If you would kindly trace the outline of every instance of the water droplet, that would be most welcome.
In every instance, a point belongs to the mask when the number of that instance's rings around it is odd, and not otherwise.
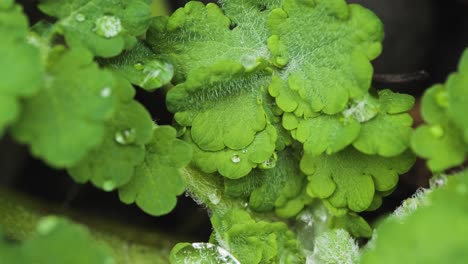
[[[272,156],[270,158],[259,165],[259,168],[264,169],[271,169],[275,167],[276,165],[277,159],[278,157],[275,151]]]
[[[134,67],[135,69],[140,71],[144,69],[144,67],[145,67],[143,62],[138,62],[134,64]]]
[[[215,193],[210,193],[209,195],[208,193],[208,198],[212,204],[213,203],[215,205],[217,205],[220,201],[221,200],[220,196],[219,196]]]
[[[46,217],[41,219],[37,226],[37,229],[38,233],[45,235],[49,233],[57,226],[59,222],[59,218],[58,218],[54,216],[49,216],[51,217]]]
[[[169,83],[173,76],[174,71],[172,65],[168,63],[157,60],[152,61],[148,62],[143,66],[142,73],[141,79],[142,78],[141,82],[138,84],[142,87],[147,88],[152,88],[159,87],[165,84]],[[138,65],[136,68],[140,68]]]
[[[181,248],[175,253],[174,264],[180,264],[191,263],[195,264],[199,263],[208,264],[240,264],[240,262],[229,252],[223,248],[210,243],[192,243],[185,246]]]
[[[235,154],[231,157],[231,161],[234,163],[239,163],[241,160],[240,156],[236,154]]]
[[[256,57],[255,57],[251,55],[243,55],[240,60],[240,62],[246,69],[250,69],[254,68],[257,64],[257,62]]]
[[[243,148],[241,152],[244,154],[245,154],[249,151],[245,148],[244,149]]]
[[[436,175],[429,179],[429,185],[431,188],[432,189],[440,187],[446,184],[447,180],[447,176],[443,174],[439,175]]]
[[[85,15],[81,14],[82,13],[77,13],[75,16],[75,20],[79,22],[81,22],[85,21],[86,18]]]
[[[121,22],[119,18],[114,16],[105,16],[98,18],[95,23],[95,26],[94,30],[97,34],[106,38],[111,38],[116,36],[122,31],[122,27]]]
[[[243,205],[244,208],[247,208],[249,205],[246,201]]]
[[[343,110],[342,115],[347,119],[351,117],[358,121],[358,122],[363,123],[372,119],[378,114],[379,110],[379,105],[377,99],[376,99],[369,95],[367,95],[360,100],[355,100],[349,104],[347,109]]]
[[[112,89],[109,87],[105,87],[101,90],[100,95],[101,97],[105,98],[109,97],[112,93]]]
[[[132,128],[128,129],[126,129],[119,131],[118,130],[115,134],[115,141],[120,144],[125,145],[130,144],[134,142],[136,137],[135,130]]]
[[[442,127],[439,125],[433,125],[435,126],[431,126],[430,129],[431,134],[436,138],[440,138],[444,135],[444,131]]]
[[[103,190],[109,192],[114,190],[116,186],[115,182],[110,180],[109,180],[104,182],[102,188],[103,186]]]

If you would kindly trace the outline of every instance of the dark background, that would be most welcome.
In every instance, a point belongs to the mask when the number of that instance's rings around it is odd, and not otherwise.
[[[373,10],[384,22],[386,34],[383,54],[374,62],[376,74],[397,74],[410,73],[424,70],[428,72],[430,78],[404,83],[374,83],[377,88],[388,88],[413,95],[419,99],[425,89],[434,83],[443,82],[449,73],[455,70],[462,51],[468,47],[468,1],[462,0],[352,0]],[[129,206],[121,203],[116,192],[106,193],[95,188],[89,184],[81,185],[74,183],[65,171],[51,169],[38,160],[30,156],[26,147],[18,145],[7,137],[0,140],[0,184],[9,186],[13,188],[57,204],[63,208],[81,211],[94,215],[111,218],[132,225],[190,236],[195,241],[206,241],[211,231],[209,220],[205,209],[197,205],[189,198],[181,196],[175,210],[166,216],[156,218],[145,214],[134,205]],[[384,204],[378,211],[364,214],[367,219],[371,221],[384,213],[392,211],[404,199],[412,195],[419,186],[427,186],[428,173],[423,162],[418,161],[417,165],[407,174],[402,176],[397,190],[390,196],[384,199]],[[139,91],[137,98],[146,105],[159,124],[170,124],[171,116],[165,109],[165,105],[155,105],[154,102],[163,102],[162,94],[158,92],[150,93]],[[36,1],[21,1],[32,21],[41,14],[35,9]],[[420,122],[417,103],[413,113],[416,124]],[[183,5],[186,1],[170,1],[174,9]]]

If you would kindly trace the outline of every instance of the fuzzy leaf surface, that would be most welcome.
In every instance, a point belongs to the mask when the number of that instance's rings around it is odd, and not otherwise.
[[[275,65],[284,66],[283,70],[270,86],[270,92],[276,99],[278,106],[287,112],[293,112],[297,115],[307,117],[315,112],[322,111],[327,114],[336,114],[343,110],[350,99],[362,97],[370,87],[373,71],[370,61],[376,58],[381,52],[381,43],[383,36],[383,28],[379,19],[370,11],[358,5],[347,5],[344,0],[327,0],[313,1],[285,0],[282,8],[273,10],[270,14],[268,20],[269,28],[273,35],[268,39],[268,46],[274,56]]]

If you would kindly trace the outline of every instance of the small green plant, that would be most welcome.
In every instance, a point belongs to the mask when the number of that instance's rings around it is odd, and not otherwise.
[[[427,124],[412,130],[413,119],[408,113],[415,101],[412,96],[371,87],[373,68],[371,63],[382,51],[383,27],[379,19],[366,8],[340,0],[220,0],[218,4],[191,1],[169,16],[152,17],[149,0],[41,0],[38,7],[47,17],[31,26],[21,7],[12,0],[0,0],[0,133],[11,135],[17,142],[28,146],[31,154],[56,169],[65,169],[74,180],[80,183],[90,182],[104,191],[117,191],[122,203],[135,203],[148,214],[158,216],[172,212],[179,196],[185,192],[209,210],[213,231],[209,241],[176,244],[170,254],[157,259],[134,258],[135,263],[352,263],[395,263],[403,258],[405,263],[462,263],[468,260],[465,236],[468,218],[466,202],[468,174],[459,171],[440,187],[434,187],[407,201],[375,229],[359,213],[378,209],[397,186],[400,175],[409,171],[418,156],[427,159],[429,168],[438,176],[466,161],[468,150],[468,51],[462,57],[458,72],[450,76],[445,84],[432,86],[423,97],[422,112]],[[0,263],[128,263],[110,240],[93,237],[85,228],[56,217],[44,218],[23,237],[14,235],[17,229],[0,220],[0,227],[18,242],[0,241]],[[135,99],[135,88],[150,91],[164,89],[167,108],[175,116],[172,125],[155,123],[144,106]],[[367,245],[358,244],[355,239],[373,237]],[[411,248],[410,242],[422,242],[417,249]],[[445,243],[436,247],[433,240]]]

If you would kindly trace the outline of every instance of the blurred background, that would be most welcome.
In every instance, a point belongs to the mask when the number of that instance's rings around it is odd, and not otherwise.
[[[390,0],[385,1],[367,0],[353,0],[348,2],[358,3],[374,11],[383,21],[386,33],[383,54],[374,62],[376,74],[403,74],[417,72],[423,70],[429,74],[429,78],[401,83],[375,82],[375,88],[388,88],[420,98],[426,88],[435,83],[444,81],[448,74],[456,69],[459,57],[464,49],[468,47],[468,0]],[[52,169],[29,155],[25,147],[12,142],[10,138],[4,137],[0,142],[0,185],[12,188],[55,204],[66,210],[74,210],[115,220],[127,224],[154,230],[160,230],[173,234],[183,234],[186,241],[206,241],[212,230],[206,210],[195,203],[189,197],[181,196],[176,208],[171,214],[156,218],[145,214],[135,206],[124,205],[119,201],[117,192],[106,192],[99,190],[88,184],[82,185],[74,183],[65,171]],[[372,222],[379,216],[392,210],[400,204],[402,200],[412,195],[419,186],[427,186],[429,174],[423,162],[419,161],[413,170],[401,177],[399,186],[392,195],[384,199],[384,205],[377,211],[362,215]],[[139,91],[137,97],[152,112],[154,120],[161,124],[170,124],[172,116],[165,110],[165,105],[156,102],[164,102],[162,94],[158,92],[150,93]],[[167,2],[154,1],[154,14],[164,14],[184,5],[188,1],[180,0],[167,0]],[[43,16],[36,8],[37,1],[19,0],[33,23]],[[417,103],[412,113],[417,125],[420,121],[419,108]]]

